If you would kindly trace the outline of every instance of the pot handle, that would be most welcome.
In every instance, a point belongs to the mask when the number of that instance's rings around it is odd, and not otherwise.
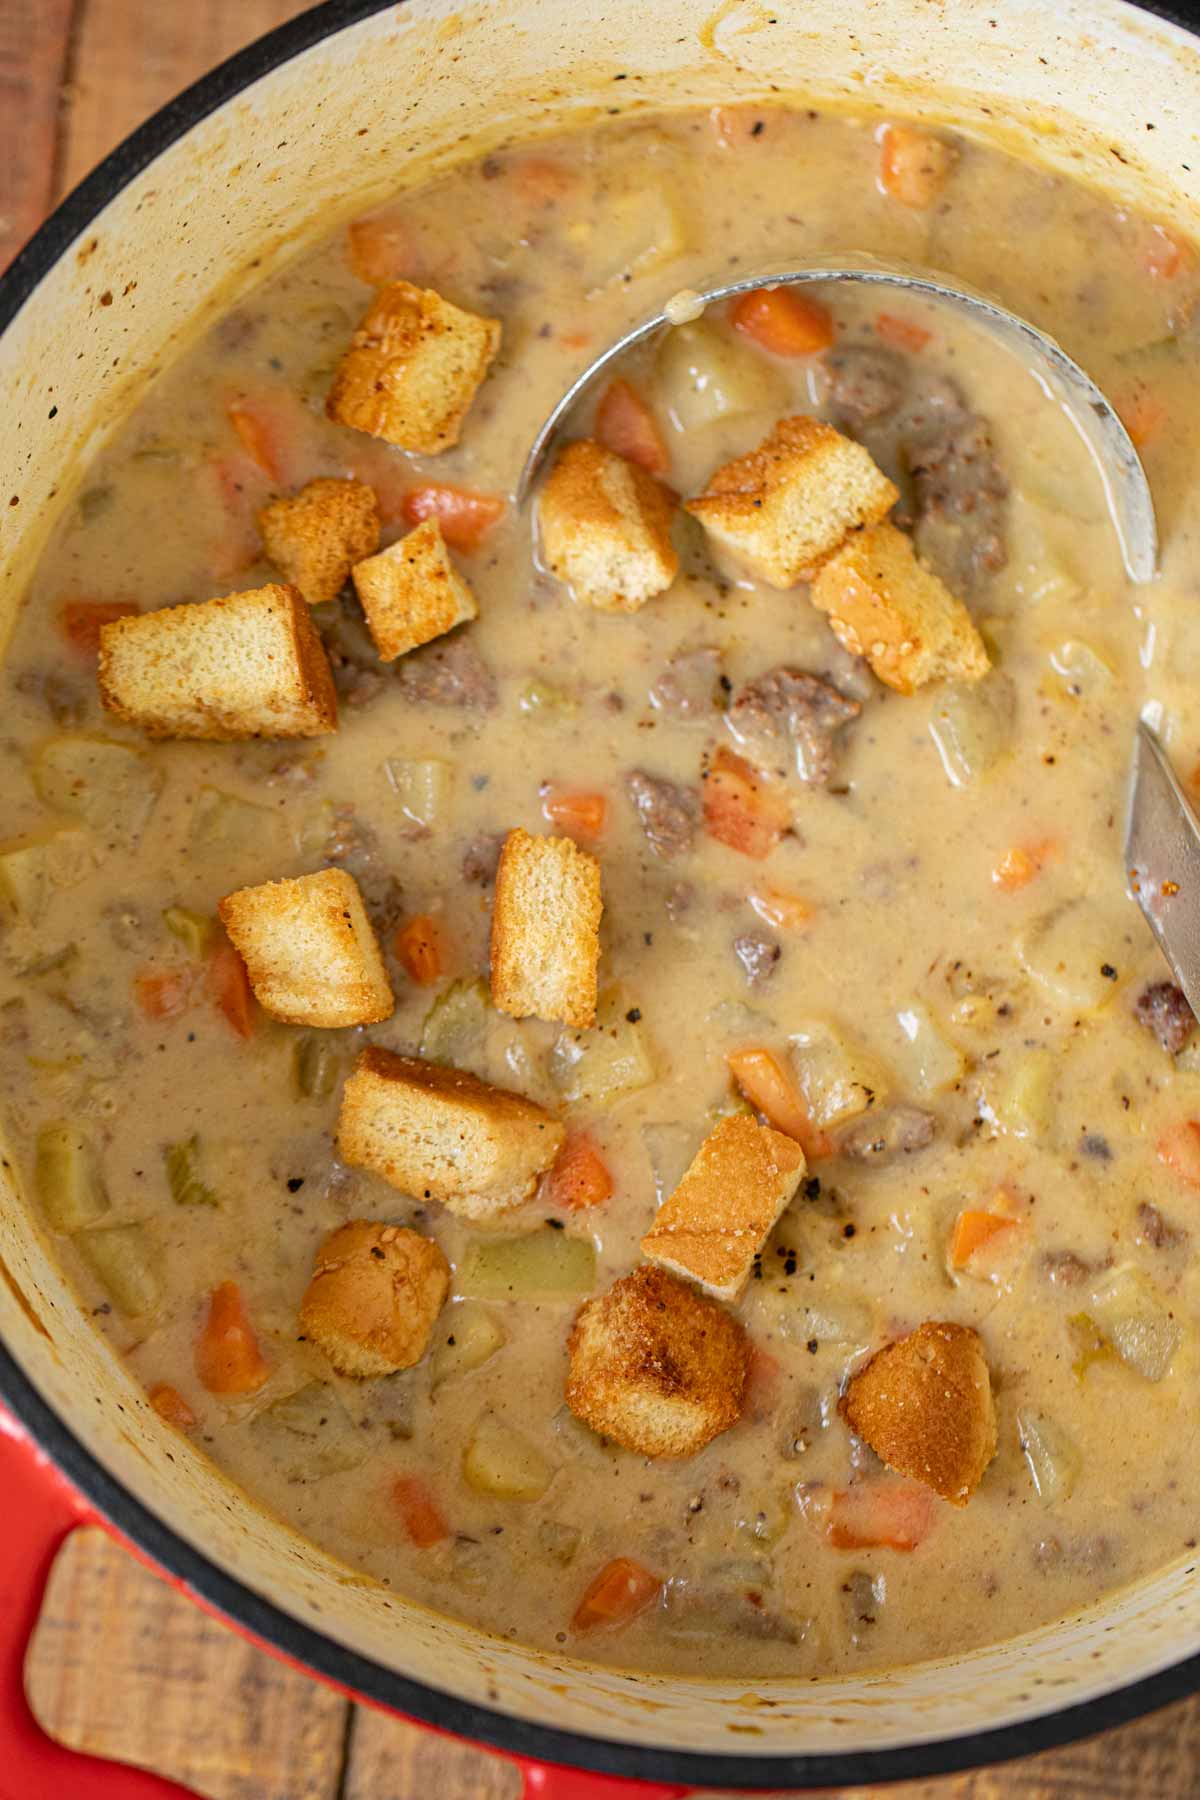
[[[683,1800],[691,1790],[675,1785],[648,1784],[556,1765],[521,1762],[523,1779],[522,1800]]]
[[[53,1741],[42,1731],[27,1702],[23,1678],[26,1648],[40,1611],[46,1582],[60,1546],[74,1529],[86,1524],[104,1523],[8,1412],[0,1404],[0,1493],[3,1497],[3,1528],[0,1532],[0,1800],[139,1800],[196,1800],[191,1791],[148,1772],[74,1752]]]

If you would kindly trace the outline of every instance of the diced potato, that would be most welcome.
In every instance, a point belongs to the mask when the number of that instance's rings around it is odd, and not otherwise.
[[[1017,1423],[1020,1446],[1025,1458],[1036,1493],[1044,1506],[1051,1507],[1070,1496],[1082,1467],[1081,1454],[1073,1438],[1051,1418],[1033,1408],[1025,1407],[1017,1412]]]
[[[356,1429],[332,1385],[314,1381],[258,1412],[248,1424],[249,1433],[289,1480],[308,1482],[357,1467],[365,1461],[372,1448],[367,1434]]]
[[[459,1068],[482,1075],[488,1025],[491,1012],[488,984],[481,978],[473,980],[461,979],[451,984],[434,1002],[424,1021],[420,1043],[420,1055],[427,1060]]]
[[[595,1280],[595,1251],[591,1242],[549,1227],[518,1237],[479,1239],[469,1244],[457,1272],[456,1289],[465,1297],[492,1301],[522,1299],[537,1295],[576,1295],[590,1292]]]
[[[81,735],[55,737],[44,743],[34,759],[31,772],[36,791],[45,804],[77,818],[97,833],[131,847],[137,842],[156,805],[165,780],[165,770],[146,753],[106,738]]]
[[[562,1031],[550,1052],[550,1076],[561,1095],[569,1102],[586,1102],[592,1105],[612,1105],[620,1099],[651,1084],[656,1076],[646,1031],[639,1019],[628,1017],[635,1009],[621,988],[610,988],[598,998],[596,1025],[587,1031]]]
[[[577,1527],[558,1520],[541,1520],[538,1526],[537,1539],[539,1548],[553,1561],[565,1567],[573,1561],[582,1540],[581,1530]]]
[[[498,1498],[532,1502],[542,1498],[553,1479],[555,1467],[532,1443],[494,1414],[486,1413],[477,1422],[463,1455],[463,1473],[468,1485],[478,1492]]]
[[[194,1132],[190,1138],[167,1147],[164,1152],[164,1160],[168,1183],[174,1203],[184,1206],[215,1206],[219,1204],[217,1194],[201,1177],[199,1171],[200,1139]]]
[[[126,1317],[137,1318],[153,1312],[162,1301],[163,1283],[157,1250],[145,1228],[140,1223],[79,1231],[74,1240],[81,1256],[119,1311]]]
[[[697,1152],[702,1135],[695,1125],[676,1121],[663,1123],[652,1122],[643,1126],[642,1133],[644,1143],[651,1162],[656,1198],[659,1205],[673,1192]]]
[[[480,1367],[502,1348],[508,1336],[491,1313],[477,1303],[466,1301],[455,1305],[443,1314],[437,1329],[438,1341],[430,1359],[431,1386],[435,1390],[445,1382],[462,1376]]]
[[[1158,1382],[1166,1375],[1183,1333],[1157,1288],[1142,1271],[1128,1264],[1118,1267],[1093,1290],[1090,1302],[1090,1315],[1122,1361],[1148,1381]]]
[[[198,793],[193,809],[190,832],[192,850],[217,859],[258,849],[265,857],[273,852],[280,839],[281,827],[278,815],[271,809],[260,807],[233,794],[211,787],[202,787]]]
[[[890,1083],[880,1064],[832,1023],[816,1019],[801,1022],[790,1036],[792,1062],[811,1117],[817,1126],[828,1131],[887,1099]]]
[[[389,759],[384,765],[386,775],[399,804],[407,829],[402,835],[422,836],[436,828],[445,817],[454,787],[454,765],[441,759],[430,758],[418,760]]]
[[[562,689],[535,678],[527,682],[520,691],[518,701],[522,713],[542,721],[564,721],[569,719],[578,711],[578,702],[573,696]]]
[[[319,1100],[328,1099],[337,1087],[343,1067],[343,1060],[325,1032],[305,1034],[296,1040],[293,1052],[293,1084],[297,1097]]]
[[[1024,968],[1052,995],[1072,1010],[1096,1011],[1110,1001],[1118,984],[1119,966],[1113,959],[1119,956],[1124,942],[1124,928],[1109,913],[1086,899],[1074,899],[1032,921],[1018,941],[1018,954]]]
[[[170,934],[182,943],[189,956],[201,961],[207,955],[216,933],[216,922],[212,917],[178,906],[170,906],[163,911],[163,922]]]
[[[671,328],[664,337],[656,359],[659,390],[672,423],[681,432],[694,432],[723,419],[776,410],[779,394],[777,379],[764,358],[703,320]]]
[[[782,1311],[778,1322],[781,1334],[790,1341],[806,1345],[814,1341],[819,1345],[832,1344],[852,1350],[864,1349],[871,1343],[875,1328],[873,1308],[861,1296],[842,1293],[832,1286],[817,1288],[815,1283],[799,1304],[790,1300]]]
[[[1035,1048],[1021,1053],[988,1090],[987,1100],[996,1122],[1003,1130],[1019,1137],[1044,1140],[1052,1129],[1055,1117],[1056,1059],[1047,1048]]]
[[[951,1087],[962,1078],[966,1068],[965,1060],[959,1050],[948,1041],[926,1007],[919,1002],[914,1002],[896,1014],[901,1034],[897,1060],[901,1074],[918,1091],[930,1094],[939,1092]]]
[[[86,875],[92,861],[88,839],[83,831],[64,830],[45,833],[0,847],[0,906],[14,918],[27,925],[39,923],[55,891],[77,885]]]
[[[41,1210],[48,1224],[55,1230],[69,1233],[94,1224],[110,1210],[110,1204],[94,1145],[81,1129],[69,1121],[53,1121],[42,1126],[37,1136],[35,1170],[35,1189]]]
[[[990,772],[1013,745],[1016,715],[1016,692],[1010,677],[995,670],[979,682],[969,686],[947,686],[938,697],[929,726],[949,783],[956,788],[966,787]]]
[[[1111,688],[1114,680],[1114,670],[1108,661],[1087,642],[1077,639],[1053,641],[1048,653],[1052,668],[1061,679],[1065,691],[1071,698],[1085,700],[1101,699]]]
[[[685,211],[672,182],[660,177],[632,182],[606,197],[602,227],[595,236],[594,251],[589,257],[584,276],[589,297],[631,277],[648,275],[682,255],[689,245]]]

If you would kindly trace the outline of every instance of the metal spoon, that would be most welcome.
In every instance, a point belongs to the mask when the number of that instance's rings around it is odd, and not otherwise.
[[[986,297],[921,271],[876,263],[871,257],[841,257],[835,262],[761,272],[687,294],[690,304],[682,315],[673,302],[623,335],[577,377],[543,423],[529,450],[516,491],[519,505],[527,499],[550,445],[573,408],[602,373],[631,349],[711,305],[762,287],[841,283],[890,288],[930,297],[951,305],[1036,369],[1050,396],[1065,408],[1096,463],[1130,581],[1146,583],[1157,573],[1158,541],[1153,501],[1146,475],[1128,432],[1102,391],[1053,339]]]
[[[1125,845],[1127,878],[1130,895],[1139,905],[1193,1011],[1200,1015],[1200,825],[1155,732],[1143,719],[1136,729],[1132,787]]]

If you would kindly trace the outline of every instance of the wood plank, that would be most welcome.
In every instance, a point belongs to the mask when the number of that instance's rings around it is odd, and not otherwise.
[[[183,1783],[210,1800],[337,1800],[341,1778],[348,1705],[340,1696],[247,1643],[134,1560],[101,1529],[92,1527],[69,1537],[54,1565],[39,1622],[26,1655],[26,1688],[31,1708],[48,1735],[68,1747],[144,1767]]]
[[[356,1707],[350,1733],[348,1763],[342,1800],[517,1800],[522,1784],[516,1767],[500,1757],[445,1738],[364,1707]]]
[[[74,0],[0,0],[0,269],[4,268],[40,223],[53,200],[56,181],[56,142],[60,105],[60,89],[67,63]]]

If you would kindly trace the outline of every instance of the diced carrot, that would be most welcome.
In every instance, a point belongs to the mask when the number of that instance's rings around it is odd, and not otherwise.
[[[264,382],[250,391],[237,390],[226,400],[226,415],[244,453],[275,487],[295,488],[326,470],[317,421],[296,392],[280,380]]]
[[[880,183],[885,192],[903,205],[920,210],[928,209],[939,198],[955,161],[955,152],[951,146],[935,135],[910,126],[887,125],[880,135]]]
[[[735,1082],[746,1098],[777,1130],[797,1140],[809,1161],[829,1155],[832,1147],[829,1138],[814,1124],[799,1085],[770,1050],[761,1046],[729,1051],[727,1062]]]
[[[614,1190],[611,1174],[589,1133],[579,1132],[568,1136],[556,1160],[542,1182],[538,1198],[545,1204],[565,1210],[579,1210],[600,1204],[610,1198]]]
[[[1161,225],[1153,224],[1147,229],[1142,238],[1139,259],[1144,270],[1155,279],[1171,279],[1176,276],[1189,258],[1185,248],[1173,234]]]
[[[235,1033],[242,1039],[250,1039],[254,1034],[256,1021],[254,1000],[245,963],[233,945],[226,939],[217,942],[209,956],[208,967],[208,984],[211,997]]]
[[[269,1368],[262,1354],[239,1287],[234,1281],[225,1281],[214,1289],[210,1297],[208,1314],[196,1343],[194,1357],[197,1376],[208,1391],[223,1395],[239,1395],[253,1393],[268,1379]]]
[[[828,1541],[834,1549],[853,1550],[884,1548],[907,1552],[915,1549],[927,1535],[935,1520],[935,1502],[933,1494],[923,1487],[881,1479],[869,1479],[833,1493],[826,1531]]]
[[[393,1497],[400,1511],[406,1533],[415,1546],[422,1549],[430,1548],[449,1537],[450,1529],[441,1511],[430,1495],[424,1482],[416,1476],[396,1477],[392,1485]]]
[[[1156,1146],[1159,1159],[1190,1185],[1200,1189],[1200,1122],[1188,1119],[1179,1121],[1168,1128],[1160,1137]]]
[[[258,467],[274,481],[279,482],[283,479],[282,470],[283,448],[278,423],[263,406],[254,404],[247,400],[235,400],[228,403],[227,416],[245,452]]]
[[[752,1344],[749,1363],[743,1391],[743,1414],[757,1421],[768,1417],[775,1411],[782,1394],[783,1376],[782,1366],[776,1358],[756,1344]]]
[[[719,146],[728,149],[740,148],[762,134],[765,124],[761,109],[752,107],[735,107],[716,105],[710,109],[709,118]]]
[[[406,276],[412,280],[415,271],[410,231],[393,210],[376,216],[354,221],[347,228],[347,257],[353,273],[361,280],[373,286],[381,286]]]
[[[444,970],[446,958],[443,933],[439,921],[430,915],[416,915],[397,929],[393,942],[394,953],[411,979],[421,985],[429,985],[439,980]]]
[[[605,826],[607,814],[607,799],[602,793],[566,788],[546,781],[541,787],[542,811],[547,821],[573,837],[593,841],[601,835]]]
[[[874,328],[877,336],[891,347],[903,352],[914,353],[921,351],[931,340],[932,333],[912,320],[886,312],[880,312],[875,321]]]
[[[147,1396],[155,1411],[169,1424],[181,1431],[190,1431],[198,1424],[197,1415],[182,1394],[174,1386],[160,1381],[148,1389]]]
[[[159,1021],[177,1017],[185,1011],[190,1001],[194,976],[190,969],[172,969],[159,970],[147,969],[139,972],[134,979],[134,995],[140,1010],[147,1019]]]
[[[1144,388],[1140,388],[1128,396],[1115,402],[1116,410],[1136,448],[1142,448],[1154,439],[1168,420],[1168,409],[1164,402]]]
[[[1011,846],[991,872],[992,882],[1005,892],[1015,892],[1027,886],[1049,862],[1057,859],[1059,847],[1055,840],[1046,839],[1024,846]]]
[[[456,549],[469,553],[477,550],[487,532],[505,512],[505,501],[501,496],[485,494],[447,484],[428,484],[409,491],[404,500],[404,514],[409,524],[415,525],[430,517],[438,518],[446,543]]]
[[[600,399],[595,416],[594,433],[597,440],[609,450],[655,474],[664,473],[669,465],[669,454],[660,429],[646,401],[626,379],[618,378],[609,385]]]
[[[747,897],[749,905],[765,922],[779,929],[790,930],[799,930],[808,924],[814,916],[815,909],[798,895],[766,885],[749,891]]]
[[[1018,1221],[1004,1215],[979,1209],[965,1209],[957,1215],[952,1232],[949,1251],[950,1267],[956,1271],[964,1269],[981,1249],[993,1242],[999,1235],[1011,1230]]]
[[[580,329],[574,329],[559,332],[558,340],[564,348],[575,351],[581,351],[587,349],[592,342],[592,334],[588,331]]]
[[[71,647],[84,655],[93,656],[98,653],[101,627],[115,620],[137,614],[141,609],[133,601],[70,601],[60,608],[59,621],[62,634]]]
[[[703,806],[705,829],[712,838],[756,860],[767,857],[791,825],[791,810],[783,791],[772,788],[750,763],[722,746],[715,752],[704,781]]]
[[[835,331],[831,312],[819,302],[791,288],[760,288],[742,295],[732,305],[730,316],[733,327],[772,354],[788,358],[811,355],[827,348],[835,341]]]
[[[519,195],[528,202],[540,206],[550,205],[566,197],[575,188],[577,179],[573,170],[561,162],[544,156],[528,155],[508,163],[507,172]]]
[[[626,1623],[653,1604],[659,1597],[662,1585],[659,1579],[631,1558],[618,1557],[603,1567],[586,1590],[575,1612],[572,1623],[575,1631],[586,1631],[599,1627]]]
[[[261,470],[241,449],[211,458],[208,468],[215,487],[224,522],[220,539],[214,547],[211,563],[213,576],[219,580],[232,579],[256,561],[261,552],[261,542],[256,521],[256,512],[268,495],[268,480]]]

